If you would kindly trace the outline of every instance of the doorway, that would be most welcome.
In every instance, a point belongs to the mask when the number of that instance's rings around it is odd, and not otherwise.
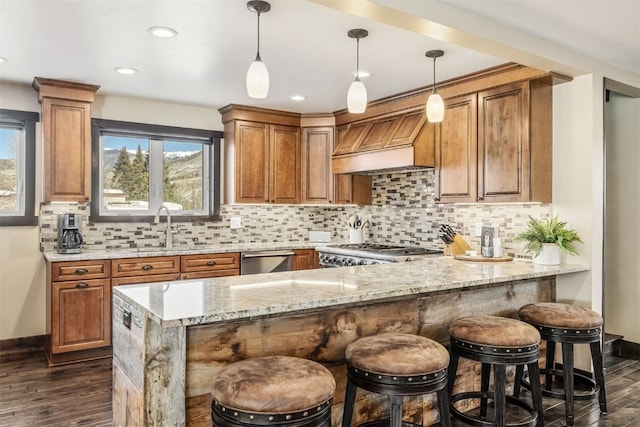
[[[607,79],[605,79],[604,130],[604,174],[605,178],[604,211],[604,259],[603,290],[605,334],[623,337],[616,345],[624,353],[628,352],[640,355],[640,89]]]

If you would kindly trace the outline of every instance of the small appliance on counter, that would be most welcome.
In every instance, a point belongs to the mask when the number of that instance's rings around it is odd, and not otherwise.
[[[81,253],[81,246],[84,242],[81,232],[81,219],[79,214],[67,213],[58,215],[57,224],[57,229],[58,241],[57,245],[58,249],[58,253],[65,254]]]

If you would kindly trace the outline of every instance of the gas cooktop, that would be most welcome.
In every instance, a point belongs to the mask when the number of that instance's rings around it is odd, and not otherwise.
[[[343,249],[364,252],[382,254],[410,255],[433,254],[439,254],[443,252],[440,250],[429,249],[415,246],[399,246],[374,243],[357,243],[353,244],[349,244],[329,245],[326,247]]]

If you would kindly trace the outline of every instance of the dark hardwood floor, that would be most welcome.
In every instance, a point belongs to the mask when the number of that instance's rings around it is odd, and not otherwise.
[[[111,359],[106,359],[49,368],[42,352],[0,356],[0,426],[111,426]],[[606,378],[608,414],[600,414],[597,403],[593,400],[576,402],[576,427],[640,427],[640,361],[611,357],[607,360]],[[546,427],[564,426],[564,401],[544,398]],[[464,425],[454,421],[454,427]]]

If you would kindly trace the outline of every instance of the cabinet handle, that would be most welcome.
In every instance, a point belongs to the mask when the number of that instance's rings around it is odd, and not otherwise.
[[[478,201],[483,201],[484,199],[484,197],[483,196],[479,196],[478,199]]]
[[[140,268],[144,271],[148,271],[153,269],[153,266],[148,264],[143,266]]]
[[[216,261],[212,260],[208,261],[206,264],[209,266],[213,266],[217,264]]]
[[[80,289],[84,289],[89,287],[89,284],[82,282],[84,283],[79,283],[74,287]]]
[[[88,273],[88,270],[84,268],[80,268],[75,270],[75,274],[84,274]]]
[[[439,196],[438,198],[437,196],[434,200],[437,202],[441,201],[440,200]]]

